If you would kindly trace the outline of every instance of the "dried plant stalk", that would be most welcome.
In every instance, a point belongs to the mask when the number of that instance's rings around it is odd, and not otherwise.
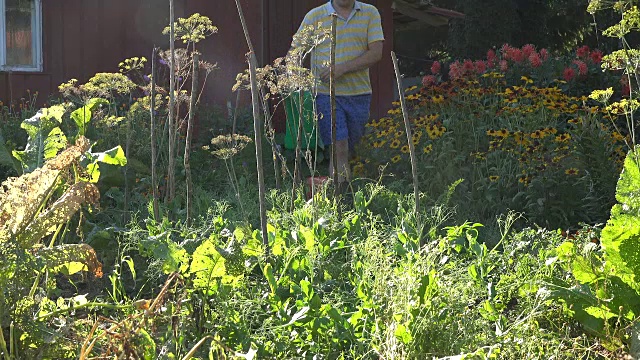
[[[193,120],[195,111],[198,83],[198,74],[199,54],[194,52],[193,57],[193,64],[192,85],[191,98],[188,119],[184,153],[184,164],[186,179],[186,220],[189,224],[192,208],[193,185],[192,183],[190,161],[190,152],[192,139],[193,125]]]

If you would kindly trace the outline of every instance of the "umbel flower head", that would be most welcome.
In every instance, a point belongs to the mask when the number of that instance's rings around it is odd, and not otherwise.
[[[227,160],[238,154],[241,151],[252,141],[248,136],[237,134],[231,135],[220,135],[215,137],[211,140],[211,144],[213,149],[210,153],[220,159]],[[209,146],[204,146],[203,149],[205,150],[209,150],[212,148]]]

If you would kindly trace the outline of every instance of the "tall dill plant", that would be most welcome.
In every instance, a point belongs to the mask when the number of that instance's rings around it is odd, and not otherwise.
[[[264,98],[273,102],[275,108],[282,105],[288,99],[298,98],[300,107],[304,98],[303,93],[307,91],[315,98],[318,79],[313,72],[303,65],[317,46],[329,38],[331,29],[313,25],[304,28],[293,36],[292,47],[285,57],[275,59],[273,63],[256,70],[258,85],[264,91]],[[316,138],[301,136],[296,136],[296,146],[301,141],[300,148],[296,150],[298,157],[301,153],[301,148],[307,149],[303,157],[312,173],[315,173],[318,148],[317,130]],[[233,90],[250,89],[250,81],[249,72],[246,71],[237,75]],[[278,158],[282,163],[282,174],[293,181],[299,169],[292,172],[286,167],[286,160],[279,151],[273,158]],[[275,139],[273,134],[267,134],[269,140],[274,148],[278,148],[274,143]],[[313,123],[317,129],[317,118],[314,114]],[[271,123],[272,118],[267,118],[266,122]],[[317,144],[312,148],[311,143]],[[314,113],[316,113],[314,100]]]

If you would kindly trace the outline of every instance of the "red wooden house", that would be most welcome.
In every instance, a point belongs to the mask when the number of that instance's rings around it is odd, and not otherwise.
[[[0,99],[7,103],[27,96],[27,90],[40,92],[40,102],[46,101],[46,95],[55,93],[58,85],[74,77],[82,83],[97,72],[115,72],[119,62],[126,58],[137,56],[150,57],[153,46],[168,47],[168,38],[160,33],[168,23],[168,0],[0,0]],[[199,45],[204,60],[218,64],[219,69],[208,83],[205,99],[207,103],[224,105],[235,98],[230,89],[237,74],[246,68],[245,54],[248,50],[243,36],[234,0],[175,0],[176,18],[197,12],[209,17],[220,31]],[[241,0],[259,61],[264,64],[284,55],[289,48],[292,36],[307,11],[327,0]],[[439,14],[431,10],[416,10],[425,6],[425,0],[364,0],[378,7],[381,13],[386,40],[383,60],[371,70],[374,95],[372,116],[381,115],[389,105],[394,94],[394,76],[389,54],[393,47],[394,14],[405,13],[407,6],[414,6],[417,20],[441,22],[452,16]]]

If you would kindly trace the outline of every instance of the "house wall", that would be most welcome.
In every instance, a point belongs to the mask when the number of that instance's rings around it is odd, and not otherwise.
[[[118,63],[124,59],[136,56],[150,57],[153,46],[168,48],[168,37],[160,33],[168,23],[168,1],[152,0],[43,0],[43,73],[12,73],[0,72],[0,100],[6,103],[28,96],[27,89],[33,94],[38,91],[40,104],[47,101],[46,96],[55,92],[59,84],[74,78],[84,82],[97,72],[116,72]],[[237,14],[234,0],[175,0],[176,18],[198,12],[209,17],[218,28],[219,32],[198,45],[204,60],[217,64],[219,69],[209,79],[204,99],[205,103],[226,106],[228,101],[235,102],[235,95],[230,90],[235,81],[235,76],[246,68],[245,55],[248,50]],[[241,0],[254,46],[260,60],[264,64],[284,55],[289,47],[292,36],[307,11],[325,1],[321,0]],[[393,70],[389,55],[393,41],[393,17],[390,0],[367,0],[380,8],[386,38],[384,59],[371,70],[374,93],[372,116],[381,116],[388,107],[393,96]],[[249,102],[249,95],[246,91],[242,99],[245,104]]]
[[[150,57],[154,46],[168,49],[168,37],[160,33],[168,23],[168,5],[159,7],[158,3],[168,4],[168,1],[150,0],[43,0],[43,72],[38,73],[16,72],[0,72],[0,99],[6,103],[27,96],[27,90],[40,92],[40,103],[45,102],[44,97],[56,91],[58,85],[74,77],[82,83],[98,72],[118,72],[118,63],[124,59],[136,56]],[[230,89],[235,80],[235,75],[243,70],[245,65],[244,54],[248,51],[236,11],[235,1],[175,0],[176,18],[198,12],[210,17],[220,31],[198,46],[203,54],[202,59],[217,64],[220,68],[209,81],[206,96],[206,102],[225,104],[232,97]],[[251,35],[255,39],[261,39],[261,9],[254,6],[256,0],[241,0]],[[256,52],[262,53],[262,41],[255,41]]]

